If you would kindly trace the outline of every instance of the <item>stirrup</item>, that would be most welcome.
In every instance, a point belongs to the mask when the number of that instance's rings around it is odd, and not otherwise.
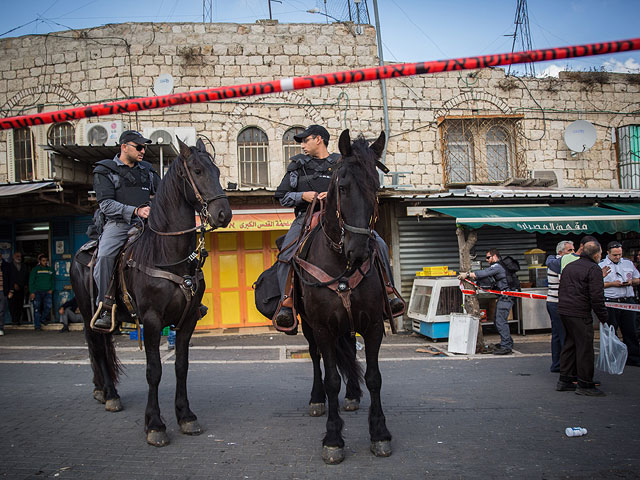
[[[293,324],[289,327],[285,327],[279,326],[276,320],[281,311],[282,307],[284,306],[282,301],[281,301],[272,319],[272,323],[275,329],[278,331],[286,333],[293,334],[292,332],[297,331],[298,321],[297,317],[292,308],[291,313],[293,320]]]
[[[100,302],[96,311],[96,312],[92,318],[90,323],[90,327],[93,331],[101,333],[111,333],[115,330],[116,324],[116,320],[115,316],[116,312],[116,302],[111,307],[111,325],[109,329],[100,328],[95,326],[95,321],[99,318],[102,311],[105,307],[102,302]]]

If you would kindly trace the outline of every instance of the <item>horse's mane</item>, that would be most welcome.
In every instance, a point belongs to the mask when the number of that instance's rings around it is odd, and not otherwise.
[[[375,163],[377,159],[375,152],[369,146],[369,144],[361,134],[351,145],[352,151],[351,156],[342,158],[334,175],[343,176],[350,175],[358,179],[357,183],[363,195],[364,199],[367,203],[375,203],[377,192],[380,186],[379,179]],[[336,182],[331,182],[332,188]]]
[[[166,231],[166,227],[160,227],[176,223],[172,217],[179,208],[183,201],[184,180],[179,173],[179,169],[182,162],[180,155],[173,160],[158,187],[153,202],[152,212],[148,220],[148,224],[145,231],[132,247],[133,253],[138,263],[149,266],[172,263],[179,260],[173,250],[168,248],[167,237],[154,234],[149,229],[150,224],[156,231]]]

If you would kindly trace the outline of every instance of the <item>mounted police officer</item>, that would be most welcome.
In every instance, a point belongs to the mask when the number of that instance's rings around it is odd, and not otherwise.
[[[327,149],[330,137],[329,132],[323,127],[319,125],[311,125],[302,132],[294,136],[295,141],[301,144],[304,153],[293,156],[282,181],[275,194],[275,198],[279,200],[282,206],[289,207],[294,207],[295,218],[283,242],[285,250],[280,253],[277,274],[281,295],[281,299],[285,299],[287,279],[290,267],[290,260],[296,250],[295,241],[299,236],[302,229],[306,210],[317,194],[319,200],[325,199],[333,171],[341,156],[335,153],[330,154]],[[279,327],[288,328],[294,325],[292,309],[283,305],[276,318],[276,323]],[[376,240],[388,277],[392,278],[388,253],[388,247],[382,238],[375,232]],[[404,304],[399,298],[395,298],[390,301],[393,314],[402,310]]]
[[[126,240],[128,231],[136,224],[147,218],[150,212],[150,200],[160,181],[158,174],[153,170],[151,164],[143,160],[146,145],[152,141],[145,138],[137,131],[129,130],[122,133],[119,140],[120,152],[112,159],[103,160],[97,163],[94,169],[94,187],[100,210],[106,218],[99,244],[97,258],[93,273],[97,286],[96,304],[99,308],[99,315],[94,324],[95,329],[108,330],[112,328],[112,308],[115,303],[114,295],[107,295],[118,253]]]

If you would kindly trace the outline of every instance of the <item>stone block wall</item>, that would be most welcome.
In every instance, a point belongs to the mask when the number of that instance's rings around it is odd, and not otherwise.
[[[378,66],[375,30],[369,26],[358,36],[350,24],[282,24],[266,21],[253,24],[173,24],[127,23],[91,29],[0,39],[0,116],[10,116],[53,110],[126,98],[152,96],[154,81],[163,72],[173,75],[176,93],[222,86]],[[387,80],[390,132],[386,162],[392,170],[413,172],[404,179],[416,190],[444,190],[439,117],[478,115],[522,115],[523,145],[527,170],[555,170],[565,187],[618,188],[616,155],[611,133],[614,127],[640,123],[640,116],[634,113],[640,100],[640,80],[637,75],[590,73],[562,73],[559,79],[508,78],[501,68],[480,71],[445,73]],[[122,120],[129,128],[142,129],[153,126],[191,126],[214,142],[224,184],[238,181],[237,135],[246,127],[253,126],[261,128],[269,137],[269,187],[276,188],[284,171],[282,137],[287,128],[315,123],[326,125],[333,137],[329,150],[337,150],[336,139],[343,128],[374,138],[384,127],[380,82],[365,82],[356,84],[296,91],[220,102],[188,105],[94,119],[88,121]],[[576,119],[590,120],[597,128],[597,142],[591,150],[572,157],[563,140],[564,128]],[[0,183],[7,180],[7,132],[0,132]]]

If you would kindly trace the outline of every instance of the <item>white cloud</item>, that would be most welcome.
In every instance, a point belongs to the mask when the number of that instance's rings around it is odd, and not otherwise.
[[[536,77],[540,78],[549,77],[555,77],[557,78],[560,71],[565,71],[567,67],[563,67],[555,64],[550,64],[552,65],[547,66],[544,70],[536,75]]]
[[[640,64],[636,60],[632,58],[628,58],[626,61],[622,62],[618,60],[608,60],[603,63],[604,70],[609,72],[622,73],[640,73]]]

